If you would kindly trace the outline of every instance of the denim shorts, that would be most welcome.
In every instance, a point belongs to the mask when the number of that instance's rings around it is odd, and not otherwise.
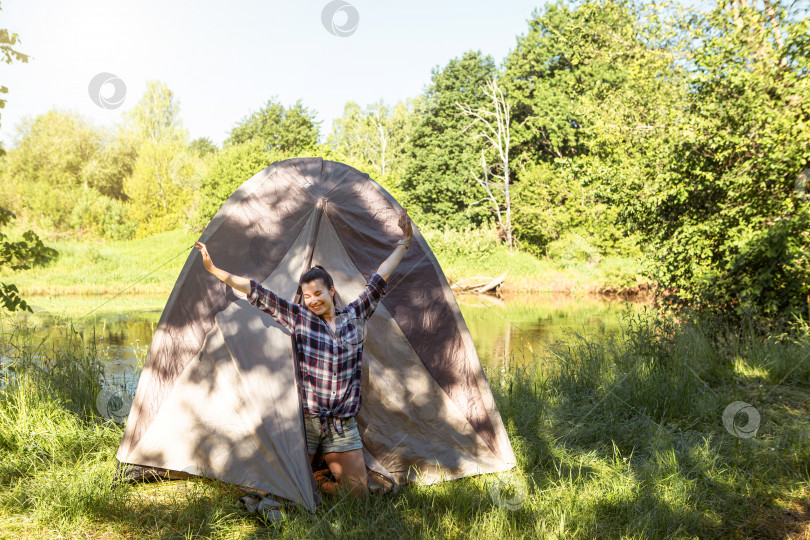
[[[319,417],[305,417],[305,424],[308,453],[311,455],[317,453],[319,449],[323,454],[339,452],[345,452],[362,448],[362,443],[355,418],[342,419],[343,434],[339,436],[330,420],[329,425],[330,430],[329,434],[324,433],[322,429]]]

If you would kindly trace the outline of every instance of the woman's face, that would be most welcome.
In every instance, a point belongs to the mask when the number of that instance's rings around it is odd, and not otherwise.
[[[314,313],[319,316],[334,313],[334,303],[333,298],[334,292],[334,287],[327,289],[326,285],[320,278],[304,284],[303,283],[302,288],[303,297],[305,305]]]

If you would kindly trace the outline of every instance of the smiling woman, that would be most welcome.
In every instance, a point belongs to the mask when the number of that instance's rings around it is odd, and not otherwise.
[[[269,314],[293,335],[301,375],[307,446],[310,463],[319,450],[337,482],[319,480],[320,489],[332,492],[346,485],[358,499],[367,493],[367,476],[360,435],[354,418],[361,406],[362,340],[366,320],[372,315],[386,290],[387,280],[403,258],[413,235],[412,225],[406,211],[402,210],[399,215],[399,225],[403,236],[391,254],[369,279],[365,289],[356,300],[343,308],[337,309],[334,282],[330,274],[321,266],[313,266],[299,280],[304,306],[286,300],[251,279],[233,275],[215,266],[205,244],[198,242],[194,246],[200,251],[205,269],[224,283],[246,294],[252,305]]]

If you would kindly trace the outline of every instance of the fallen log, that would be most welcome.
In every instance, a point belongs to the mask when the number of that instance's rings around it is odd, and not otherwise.
[[[451,285],[451,289],[466,292],[470,292],[478,294],[492,292],[496,292],[498,288],[502,285],[506,276],[506,272],[495,278],[484,276],[466,278]]]

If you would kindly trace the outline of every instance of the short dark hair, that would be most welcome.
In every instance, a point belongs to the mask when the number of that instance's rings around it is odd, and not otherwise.
[[[299,285],[302,285],[319,279],[323,281],[327,289],[330,289],[335,285],[331,276],[321,265],[315,265],[301,277]]]

